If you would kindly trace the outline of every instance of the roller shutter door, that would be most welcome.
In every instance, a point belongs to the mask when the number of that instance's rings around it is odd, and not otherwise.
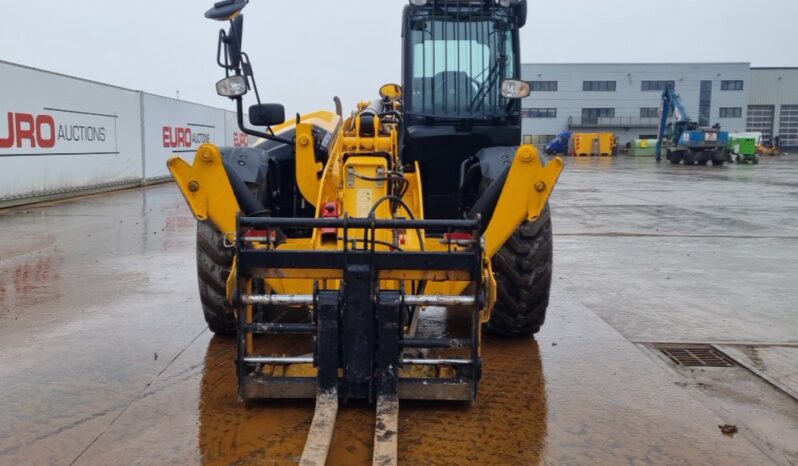
[[[798,146],[798,105],[781,105],[780,122],[780,128],[779,135],[781,139],[781,146]]]
[[[752,132],[762,132],[764,143],[768,143],[772,142],[774,123],[774,115],[775,113],[774,106],[766,105],[753,105],[748,106],[747,119],[747,131]]]

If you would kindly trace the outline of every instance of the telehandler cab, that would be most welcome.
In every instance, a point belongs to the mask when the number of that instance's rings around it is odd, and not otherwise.
[[[229,0],[216,3],[205,17],[230,22],[229,31],[220,31],[217,60],[227,76],[216,84],[218,93],[235,101],[240,130],[261,140],[251,148],[219,148],[209,143],[199,148],[192,165],[176,156],[167,165],[198,221],[197,263],[203,312],[212,332],[237,336],[237,369],[240,398],[245,401],[261,398],[316,398],[316,410],[301,464],[323,464],[329,447],[339,400],[364,399],[377,404],[374,461],[380,464],[395,464],[398,399],[474,400],[481,372],[481,337],[483,328],[501,335],[528,336],[541,329],[548,303],[552,269],[552,235],[548,199],[564,166],[558,157],[547,163],[533,146],[521,145],[521,100],[531,89],[520,78],[519,31],[526,21],[526,0],[410,0],[403,13],[403,83],[382,86],[379,99],[361,103],[345,118],[336,98],[337,112],[319,111],[287,120],[282,105],[262,104],[248,55],[242,51],[243,9],[249,0]],[[462,335],[428,335],[418,329],[426,314],[433,308],[464,317],[468,325]],[[312,342],[303,354],[260,354],[258,335],[309,334]],[[252,92],[258,102],[248,109],[250,126],[244,123],[243,95]]]

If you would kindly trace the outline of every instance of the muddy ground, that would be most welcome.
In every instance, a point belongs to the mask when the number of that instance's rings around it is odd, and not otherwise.
[[[711,464],[721,465],[798,464],[798,357],[798,157],[765,160],[758,166],[686,167],[623,158],[570,160],[552,201],[555,236],[555,274],[548,320],[537,339],[504,340],[488,337],[484,347],[485,372],[476,404],[401,403],[399,459],[404,464],[456,465]],[[0,464],[39,465],[296,464],[313,413],[313,401],[264,403],[247,410],[236,401],[232,340],[212,336],[203,323],[197,295],[194,256],[194,221],[175,187],[167,184],[0,212]],[[330,464],[355,465],[370,462],[374,411],[356,403],[340,409]],[[731,367],[692,368],[679,366],[655,347],[661,343],[710,343],[731,361]],[[737,434],[724,434],[718,426],[736,425]]]

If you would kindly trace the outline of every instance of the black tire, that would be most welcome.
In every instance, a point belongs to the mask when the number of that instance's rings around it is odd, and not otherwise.
[[[197,269],[200,299],[204,316],[210,330],[218,335],[235,335],[237,331],[237,326],[233,308],[226,299],[226,282],[231,270],[234,253],[234,249],[225,247],[223,235],[210,223],[198,222],[197,231]]]
[[[493,270],[498,287],[496,303],[486,329],[492,333],[504,336],[527,336],[537,333],[544,323],[548,306],[552,276],[553,256],[553,244],[550,212],[547,206],[535,222],[526,222],[520,226],[507,242],[492,259]]]
[[[715,166],[720,166],[724,165],[724,161],[722,160],[712,160],[712,165]]]

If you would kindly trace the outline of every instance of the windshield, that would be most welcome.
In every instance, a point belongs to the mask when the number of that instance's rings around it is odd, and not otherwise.
[[[515,54],[514,17],[498,12],[488,17],[483,14],[476,16],[460,13],[457,17],[439,16],[425,12],[411,16],[409,26],[409,44],[411,49],[409,56],[409,98],[405,103],[408,113],[420,115],[467,118],[481,118],[507,115],[509,100],[501,96],[501,84],[504,79],[515,78]]]

